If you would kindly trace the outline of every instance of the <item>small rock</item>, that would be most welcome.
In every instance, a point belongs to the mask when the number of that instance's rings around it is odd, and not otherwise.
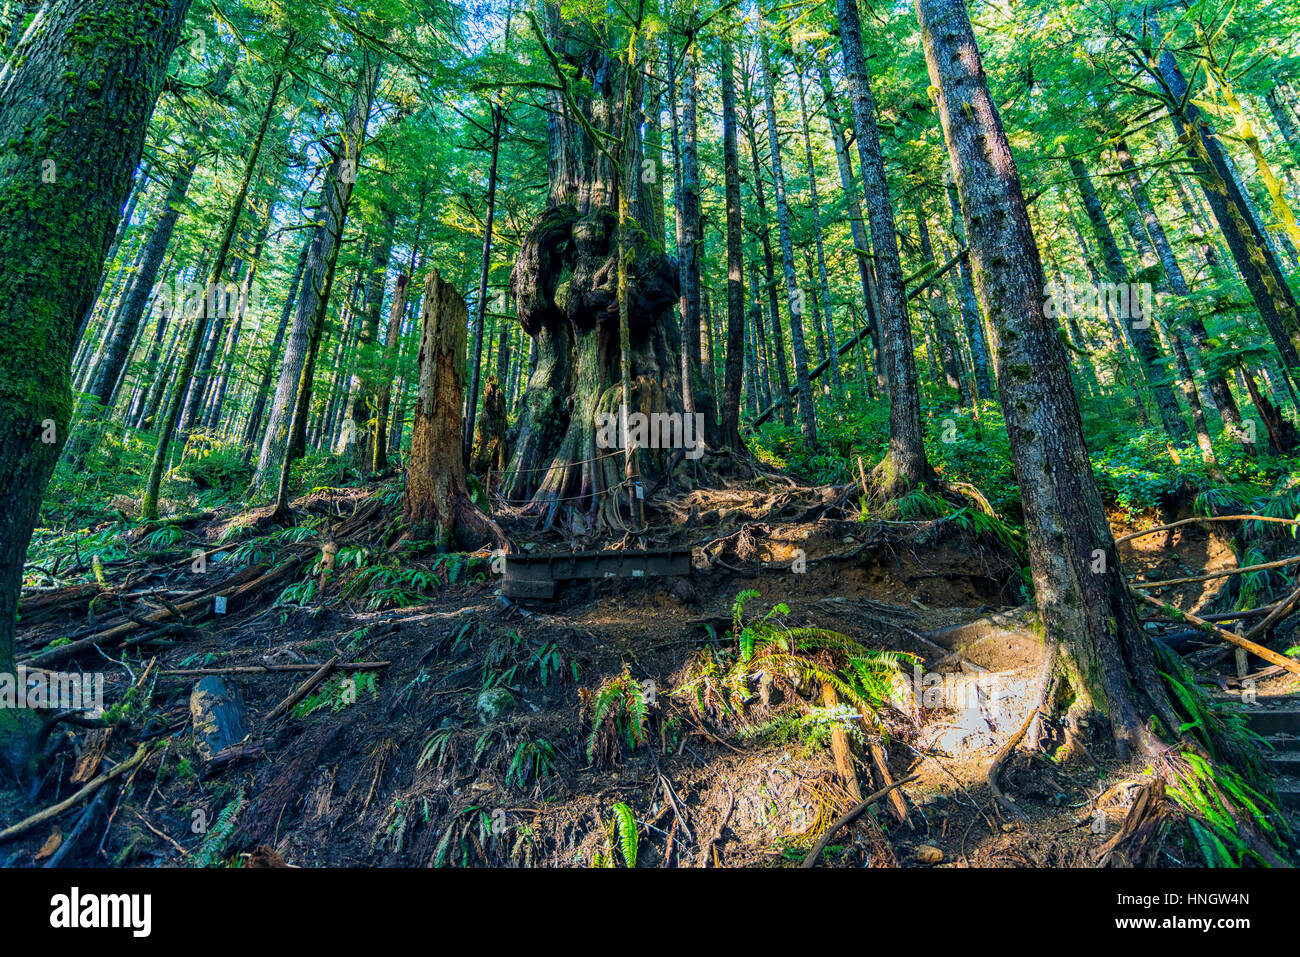
[[[692,584],[684,578],[678,578],[671,585],[670,592],[673,598],[684,604],[695,604],[698,600],[698,594]]]
[[[478,696],[476,708],[481,721],[486,724],[495,721],[514,707],[515,703],[514,695],[507,688],[499,687],[486,690]]]
[[[916,858],[919,863],[927,865],[933,865],[942,861],[944,857],[942,850],[931,845],[922,845],[916,849]]]

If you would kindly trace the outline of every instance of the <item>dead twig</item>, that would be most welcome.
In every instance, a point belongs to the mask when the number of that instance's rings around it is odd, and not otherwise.
[[[278,719],[289,712],[296,704],[304,698],[332,672],[338,664],[340,656],[336,654],[331,659],[321,666],[293,692],[276,706],[264,719],[268,724]]]
[[[71,796],[5,829],[0,832],[0,843],[16,837],[47,821],[57,817],[78,804],[108,782],[132,770],[143,762],[149,753],[148,745],[141,745],[132,757],[97,777]]]

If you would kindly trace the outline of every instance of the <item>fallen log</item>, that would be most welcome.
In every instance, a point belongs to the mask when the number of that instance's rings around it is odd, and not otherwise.
[[[124,636],[150,624],[160,623],[174,616],[170,609],[161,609],[141,618],[127,621],[100,633],[21,659],[19,663],[32,667],[43,667],[70,659],[96,646],[111,646]],[[264,570],[262,574],[235,585],[228,582],[209,590],[199,596],[176,607],[181,612],[190,617],[191,622],[212,612],[212,597],[220,595],[229,599],[238,598],[283,579],[296,570],[304,561],[300,555],[266,572],[264,566],[252,566]],[[244,577],[242,572],[236,579]]]
[[[243,742],[248,736],[246,713],[242,696],[237,687],[220,676],[210,675],[202,678],[197,682],[190,696],[189,706],[193,728],[193,736],[197,751],[205,763],[210,762],[215,755]]]

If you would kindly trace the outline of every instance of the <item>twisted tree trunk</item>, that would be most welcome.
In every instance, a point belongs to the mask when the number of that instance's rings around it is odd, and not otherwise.
[[[648,221],[654,206],[648,185],[617,171],[640,168],[640,143],[636,124],[621,122],[624,109],[639,113],[643,73],[628,68],[607,52],[613,45],[598,27],[578,22],[561,25],[557,7],[548,5],[544,35],[550,55],[564,65],[562,90],[552,91],[548,127],[550,187],[548,204],[523,241],[511,277],[518,320],[535,345],[536,365],[523,394],[512,461],[500,490],[508,501],[554,519],[562,508],[592,526],[627,527],[622,510],[633,507],[636,491],[625,472],[624,453],[601,442],[598,415],[617,417],[623,401],[620,322],[627,322],[628,414],[682,414],[681,339],[672,311],[678,297],[677,269],[656,244],[640,243],[620,268],[618,207],[620,181],[629,185],[626,201],[627,235],[636,235],[635,223]],[[638,473],[649,478],[663,473],[672,450],[640,448]],[[618,157],[604,147],[609,142],[620,143]]]

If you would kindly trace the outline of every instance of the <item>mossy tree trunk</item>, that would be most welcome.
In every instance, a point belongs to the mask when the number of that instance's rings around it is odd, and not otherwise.
[[[146,128],[182,30],[190,0],[48,0],[39,28],[27,32],[0,78],[0,141],[9,144],[0,159],[0,338],[7,356],[0,373],[0,468],[7,504],[0,514],[0,673],[14,670],[14,630],[24,559],[43,493],[69,429],[72,403],[69,373],[78,323],[88,310],[142,151]],[[0,757],[19,767],[29,759],[30,728],[21,709],[0,711]]]
[[[681,342],[672,309],[678,298],[677,269],[657,243],[646,241],[638,224],[650,221],[654,203],[645,179],[618,174],[618,168],[641,170],[641,146],[636,123],[622,124],[623,109],[639,114],[644,80],[639,68],[630,70],[608,51],[621,47],[607,33],[614,27],[574,23],[561,25],[558,7],[547,5],[543,34],[550,53],[566,68],[564,89],[550,91],[548,204],[522,242],[511,277],[518,321],[533,341],[537,361],[522,398],[513,458],[501,489],[506,499],[554,519],[561,508],[589,524],[626,529],[625,510],[636,511],[622,451],[598,447],[598,413],[617,416],[623,397],[619,324],[627,323],[628,413],[682,413]],[[672,452],[642,448],[637,452],[638,472],[649,479],[661,475]],[[619,181],[629,183],[624,228],[630,239],[624,269],[619,269]],[[618,142],[617,157],[604,146]]]

